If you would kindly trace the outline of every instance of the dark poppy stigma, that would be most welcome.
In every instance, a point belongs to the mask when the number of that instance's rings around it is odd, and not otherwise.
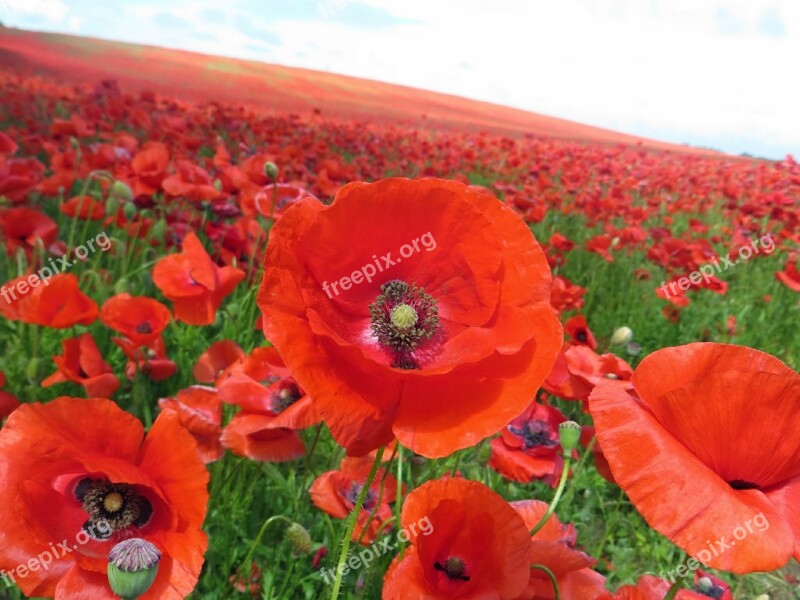
[[[466,568],[466,564],[460,557],[454,556],[449,556],[443,564],[438,561],[434,563],[434,567],[436,570],[444,572],[450,579],[454,580],[469,581],[470,577],[465,574]]]
[[[89,519],[84,525],[85,530],[99,539],[105,539],[113,533],[132,527],[141,528],[149,522],[153,512],[153,507],[147,499],[137,492],[133,485],[121,483],[112,483],[105,480],[98,480],[87,477],[79,481],[74,490],[74,494],[77,500],[81,502],[83,510],[88,513]]]

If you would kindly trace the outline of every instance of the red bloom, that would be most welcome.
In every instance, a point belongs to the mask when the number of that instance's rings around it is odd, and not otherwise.
[[[0,431],[0,473],[4,474],[0,492],[0,506],[14,515],[0,523],[0,569],[19,576],[16,582],[27,596],[113,600],[114,596],[108,586],[106,572],[109,552],[117,542],[133,536],[146,539],[161,551],[162,557],[154,584],[141,599],[183,599],[195,588],[208,540],[201,527],[206,511],[208,474],[197,455],[196,444],[171,412],[159,416],[146,438],[141,423],[108,400],[60,398],[48,404],[26,404],[15,410]],[[41,555],[57,540],[67,540],[76,546],[45,569],[29,570],[24,577],[18,570],[32,558]]]
[[[215,383],[226,369],[237,362],[243,360],[246,356],[243,350],[234,342],[230,340],[224,340],[213,343],[200,357],[193,370],[193,375],[197,381],[204,383]]]
[[[54,356],[53,360],[59,369],[40,383],[44,387],[49,387],[55,384],[70,381],[82,385],[86,391],[87,396],[96,397],[111,398],[119,386],[119,382],[112,369],[104,360],[91,334],[87,333],[75,337],[62,341],[63,356]]]
[[[212,323],[223,300],[245,276],[244,272],[233,267],[219,267],[212,261],[194,232],[189,232],[183,242],[182,253],[165,256],[156,265],[153,271],[153,279],[155,284],[174,305],[175,318],[192,325],[206,325]]]
[[[524,412],[501,431],[501,436],[492,440],[489,466],[510,480],[522,482],[546,479],[553,488],[557,485],[563,466],[562,450],[559,441],[558,425],[568,419],[556,408],[533,401]]]
[[[78,324],[89,325],[96,320],[99,312],[96,303],[80,291],[77,277],[70,273],[61,273],[41,282],[34,291],[26,296],[20,301],[19,312],[21,320],[32,324],[61,329],[71,327]]]
[[[3,235],[8,256],[13,256],[17,248],[23,248],[29,256],[34,247],[38,243],[45,249],[49,249],[57,239],[58,231],[57,224],[49,217],[38,210],[25,207],[18,207],[0,211],[0,231]]]
[[[319,422],[320,418],[310,399],[292,377],[273,374],[259,373],[259,378],[265,380],[266,386],[246,372],[231,372],[221,379],[219,386],[220,398],[225,402],[242,407],[241,411],[235,415],[223,432],[222,443],[236,454],[256,460],[271,461],[285,461],[297,458],[304,454],[305,448],[297,431],[311,426]]]
[[[548,568],[556,578],[562,600],[600,600],[609,596],[604,586],[605,578],[591,569],[597,561],[581,551],[574,548],[576,537],[574,526],[561,524],[556,515],[551,515],[547,522],[531,539],[529,564],[539,564]],[[551,581],[545,572],[539,569],[531,569],[527,587],[517,600],[549,600],[555,597],[554,589]],[[548,505],[542,501],[530,500],[510,503],[523,518],[527,529],[532,530],[546,513]]]
[[[501,497],[480,483],[461,479],[447,479],[427,482],[409,494],[404,504],[402,514],[402,528],[410,538],[411,546],[407,548],[403,559],[395,558],[385,576],[382,600],[404,600],[411,597],[434,600],[458,597],[463,599],[492,598],[507,600],[519,599],[531,577],[531,540],[528,528],[519,513]]]
[[[100,319],[106,326],[123,335],[133,342],[138,345],[147,345],[159,337],[171,319],[171,314],[168,308],[154,299],[144,296],[133,297],[126,293],[121,293],[110,298],[103,304],[100,314]]]
[[[4,392],[0,389],[0,422],[1,421],[11,414],[20,404],[17,398],[10,393]],[[5,374],[0,370],[0,388],[4,386],[6,381]]]
[[[319,508],[334,518],[346,519],[353,510],[357,499],[363,488],[373,462],[372,457],[344,457],[338,470],[326,472],[317,477],[309,489],[312,502]],[[367,494],[352,535],[352,541],[361,540],[362,545],[369,545],[379,533],[385,533],[391,528],[385,525],[381,527],[392,515],[389,505],[396,500],[397,482],[391,475],[386,475],[380,468]],[[374,518],[369,519],[374,510]]]
[[[83,219],[100,220],[106,215],[105,207],[102,203],[95,200],[92,197],[84,195],[85,196],[76,196],[60,205],[59,209],[64,214],[70,217],[75,217]]]
[[[723,344],[699,343],[657,351],[644,359],[631,377],[635,396],[617,382],[599,383],[589,399],[599,441],[617,482],[649,524],[697,559],[713,568],[741,573],[777,570],[793,557],[800,559],[800,463],[800,376],[771,355],[747,348]]]
[[[175,363],[167,355],[163,336],[160,336],[144,347],[125,338],[115,338],[111,340],[122,349],[128,359],[126,366],[126,376],[132,380],[138,371],[155,381],[160,381],[171,377],[177,370]]]
[[[597,349],[597,342],[592,332],[589,328],[584,315],[575,315],[566,321],[564,325],[565,332],[570,338],[574,344],[587,346],[593,350]]]
[[[204,463],[214,462],[223,456],[224,449],[220,441],[221,432],[222,404],[216,389],[202,386],[192,386],[178,392],[176,398],[163,398],[159,400],[159,405],[162,411],[173,411],[177,414],[181,424],[194,438],[197,443],[198,453]]]
[[[776,272],[776,279],[781,282],[793,291],[800,292],[800,271],[798,271],[796,255],[791,255],[783,271]]]
[[[403,444],[428,457],[439,457],[473,444],[499,430],[528,405],[531,391],[541,384],[561,344],[562,330],[549,304],[550,274],[546,259],[523,221],[510,209],[486,193],[450,181],[389,179],[372,184],[354,183],[341,188],[330,208],[307,198],[290,208],[272,229],[259,303],[264,315],[265,335],[277,348],[299,382],[308,392],[337,440],[352,454],[363,454],[397,437]]]

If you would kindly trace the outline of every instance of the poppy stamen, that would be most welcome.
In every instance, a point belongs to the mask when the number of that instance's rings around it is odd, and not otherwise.
[[[293,382],[283,387],[279,391],[272,394],[272,407],[275,412],[279,413],[285,410],[291,406],[301,398],[303,397],[303,393],[297,384]]]
[[[438,561],[434,563],[434,567],[436,570],[444,572],[450,579],[455,579],[463,581],[469,581],[470,577],[464,574],[466,567],[465,561],[457,556],[449,556],[443,565]]]
[[[532,420],[527,422],[521,428],[513,425],[508,426],[508,431],[513,434],[522,438],[526,450],[534,447],[545,446],[553,447],[557,444],[551,437],[550,430],[546,421],[539,420]]]
[[[120,531],[132,526],[141,528],[149,522],[153,512],[152,505],[147,499],[137,492],[133,485],[121,483],[112,483],[105,480],[96,480],[88,477],[81,480],[76,486],[74,492],[76,499],[82,503],[83,510],[88,512],[89,518],[83,529],[96,536],[98,532],[107,537],[114,532]]]
[[[153,331],[150,323],[146,322],[141,322],[143,323],[138,324],[135,329],[137,333],[142,334],[151,334]]]
[[[420,345],[434,336],[439,326],[438,308],[434,299],[420,288],[399,280],[393,280],[382,285],[380,294],[370,307],[372,333],[382,345],[394,354],[393,367],[403,369],[419,369],[419,364],[412,354]]]

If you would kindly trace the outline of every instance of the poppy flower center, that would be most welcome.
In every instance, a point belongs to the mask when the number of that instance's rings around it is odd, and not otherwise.
[[[728,482],[731,487],[737,490],[758,489],[759,487],[757,484],[742,480],[733,480]]]
[[[555,442],[551,438],[549,428],[547,422],[540,420],[527,421],[522,427],[513,426],[509,426],[508,429],[511,433],[520,437],[523,441],[526,449],[542,446],[555,446]]]
[[[101,534],[108,538],[113,532],[120,531],[132,526],[141,528],[149,522],[153,512],[152,506],[148,500],[138,493],[132,485],[121,483],[113,483],[103,480],[96,480],[88,477],[81,480],[74,489],[75,498],[82,503],[83,510],[88,512],[89,518],[82,528],[95,535]]]
[[[392,367],[409,370],[419,369],[419,365],[413,354],[420,345],[434,336],[439,326],[438,308],[434,299],[420,288],[412,286],[401,280],[393,280],[382,285],[380,294],[370,307],[372,334],[384,348],[388,349],[393,355]]]
[[[292,383],[282,388],[279,391],[272,394],[273,406],[274,411],[279,413],[291,406],[300,399],[303,395],[297,384]]]
[[[438,561],[434,563],[434,567],[436,570],[444,572],[448,577],[450,579],[454,580],[469,581],[471,577],[465,575],[466,565],[464,561],[460,557],[454,556],[449,556],[443,564]]]
[[[136,326],[136,332],[140,334],[150,334],[152,333],[152,329],[151,325],[147,322],[142,322]]]
[[[576,333],[575,337],[578,342],[585,343],[587,342],[588,338],[587,334],[585,330],[580,330]]]

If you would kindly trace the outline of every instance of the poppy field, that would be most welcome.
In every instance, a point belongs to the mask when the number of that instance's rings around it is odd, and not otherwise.
[[[170,91],[128,89],[110,78],[82,84],[0,68],[0,598],[148,598],[617,600],[800,599],[800,206],[800,164],[643,146],[408,123],[364,116],[335,117],[319,111],[262,110],[234,99],[188,99]]]

